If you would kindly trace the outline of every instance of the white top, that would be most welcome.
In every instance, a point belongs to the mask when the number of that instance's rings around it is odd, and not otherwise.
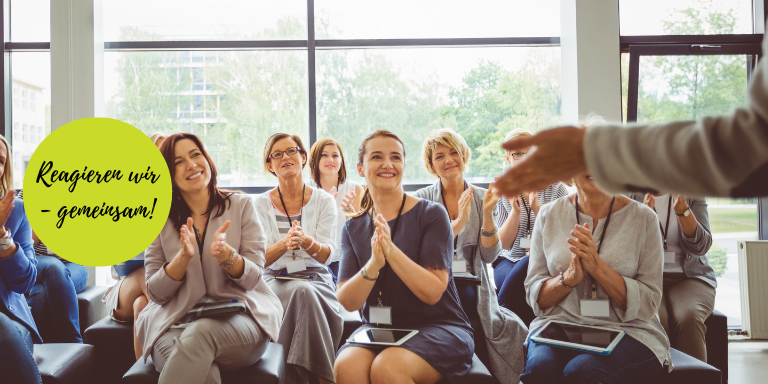
[[[681,231],[678,220],[673,207],[668,206],[674,202],[668,194],[655,198],[655,209],[662,227],[666,227],[667,212],[670,211],[669,228],[664,230],[667,232],[667,252],[675,252],[674,262],[669,262],[665,257],[664,269],[664,273],[684,273],[683,266],[686,256],[685,250],[681,245]]]
[[[342,230],[347,218],[345,213],[341,207],[344,197],[349,193],[354,191],[358,185],[361,185],[347,179],[345,182],[339,184],[337,188],[338,193],[335,200],[338,214],[337,223],[336,243],[340,245]],[[314,180],[310,180],[307,184],[317,189],[327,193],[329,193],[315,184]],[[333,257],[332,263],[340,260],[340,252],[337,252]]]
[[[320,263],[304,251],[296,250],[296,259],[303,258],[307,267],[324,267],[330,264],[339,252],[338,242],[336,238],[337,230],[337,212],[334,199],[329,194],[313,188],[312,196],[303,208],[301,213],[302,227],[306,235],[312,236],[315,241],[330,246],[330,254],[325,264]],[[284,235],[280,233],[276,217],[278,212],[269,195],[269,191],[256,196],[254,202],[260,219],[263,224],[267,237],[267,246],[275,245]],[[274,270],[286,269],[286,263],[293,261],[293,251],[288,251],[267,268]],[[276,204],[280,204],[279,200]]]

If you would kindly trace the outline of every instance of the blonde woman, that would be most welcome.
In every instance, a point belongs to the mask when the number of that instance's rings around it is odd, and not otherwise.
[[[457,283],[458,293],[464,310],[468,313],[477,313],[482,328],[474,332],[482,332],[485,348],[476,345],[476,353],[502,383],[517,383],[524,369],[525,353],[523,344],[527,335],[527,327],[517,315],[508,309],[499,306],[487,270],[487,265],[495,261],[501,249],[494,218],[494,212],[499,199],[493,192],[496,185],[491,183],[488,190],[467,183],[463,176],[471,157],[471,151],[462,136],[450,129],[441,129],[432,132],[423,143],[423,159],[428,171],[439,178],[435,184],[416,191],[414,196],[432,201],[444,206],[451,220],[455,253],[453,263],[463,263],[467,271],[480,279],[480,287]]]
[[[501,198],[497,206],[496,224],[499,229],[498,233],[501,241],[502,250],[499,257],[493,264],[495,281],[500,305],[515,312],[528,326],[535,317],[532,309],[524,300],[525,295],[524,282],[527,274],[532,235],[536,219],[541,206],[567,195],[567,191],[563,184],[558,182],[550,185],[543,189],[529,194],[527,196],[519,195],[509,199],[505,197]],[[506,151],[505,156],[507,162],[513,166],[524,159],[531,148],[524,148],[516,151]],[[514,139],[531,136],[530,132],[520,127],[511,131],[506,135],[505,142]]]

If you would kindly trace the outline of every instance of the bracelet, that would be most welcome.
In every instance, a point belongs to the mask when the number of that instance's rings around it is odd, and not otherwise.
[[[315,242],[314,238],[312,238],[312,241],[308,247],[304,248],[300,247],[300,250],[306,252],[314,246]]]
[[[570,286],[564,283],[563,274],[561,271],[559,275],[559,280],[561,284],[567,288],[572,289],[576,287],[574,286]]]
[[[361,274],[364,279],[371,281],[376,281],[378,277],[378,273],[377,276],[374,278],[372,278],[368,276],[365,270],[365,267],[361,268]]]
[[[489,237],[493,236],[498,232],[498,228],[494,228],[494,230],[489,232],[485,231],[482,227],[481,229],[481,235],[485,237]]]
[[[232,250],[230,254],[230,258],[226,261],[222,262],[219,262],[219,265],[226,270],[231,269],[236,260],[236,257],[237,253],[233,247]]]

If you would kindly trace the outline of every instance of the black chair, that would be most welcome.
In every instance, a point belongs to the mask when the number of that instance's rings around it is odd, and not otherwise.
[[[80,330],[83,332],[108,314],[106,306],[102,301],[102,297],[107,290],[107,286],[87,286],[83,291],[77,294],[79,313]]]
[[[715,309],[711,316],[704,322],[707,329],[705,339],[707,354],[707,363],[720,370],[722,374],[723,383],[727,383],[728,379],[728,340],[727,317]]]
[[[234,371],[222,372],[222,383],[227,384],[281,384],[285,382],[284,352],[280,344],[270,342],[261,359],[252,366]],[[148,358],[146,363],[141,359],[133,364],[133,365],[123,377],[122,382],[128,384],[157,384],[160,375],[157,371],[151,359],[152,358]]]
[[[104,383],[119,383],[124,374],[136,361],[133,348],[133,324],[116,322],[109,317],[104,317],[86,330],[83,334],[84,343],[93,345],[95,352],[95,360],[94,375]]]
[[[670,350],[673,366],[673,370],[669,373],[665,370],[661,372],[653,379],[652,383],[657,384],[674,384],[685,383],[708,384],[721,384],[721,372],[716,368],[699,360],[672,348]]]
[[[38,367],[41,379],[43,384],[75,384],[92,383],[94,358],[94,350],[93,346],[85,344],[67,343],[53,343],[49,344],[41,344],[35,345],[33,355]]]

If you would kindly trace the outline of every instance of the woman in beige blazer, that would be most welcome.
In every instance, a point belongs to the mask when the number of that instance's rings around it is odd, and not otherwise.
[[[220,371],[242,368],[258,361],[270,340],[276,340],[281,324],[283,306],[261,277],[265,262],[266,238],[251,199],[246,196],[216,188],[216,169],[198,137],[183,133],[170,136],[161,148],[173,180],[173,200],[168,220],[161,233],[145,253],[147,292],[150,302],[140,314],[136,323],[137,335],[142,342],[144,358],[152,356],[156,369],[161,373],[159,383],[221,383]],[[236,300],[246,304],[247,312],[215,318],[202,318],[189,323],[178,322],[195,304],[207,302],[231,302]]]

